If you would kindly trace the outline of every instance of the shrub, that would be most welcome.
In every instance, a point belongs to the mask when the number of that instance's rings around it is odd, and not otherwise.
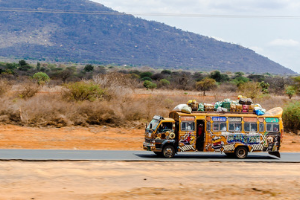
[[[5,80],[0,80],[0,96],[3,96],[6,92],[10,90],[11,87],[11,83],[10,85],[9,82]]]
[[[248,83],[244,83],[239,86],[239,92],[243,95],[249,97],[253,99],[259,97],[261,95],[262,95],[260,84],[256,82],[246,82]]]
[[[296,90],[294,86],[288,86],[285,91],[286,93],[289,97],[290,100],[296,93]]]
[[[207,78],[205,78],[201,81],[196,82],[196,86],[197,90],[199,90],[203,91],[203,96],[205,96],[205,92],[208,91],[216,86],[216,81],[214,79],[206,77]]]
[[[86,100],[91,101],[93,101],[97,99],[103,97],[101,96],[105,94],[104,90],[100,88],[100,86],[92,82],[89,82],[89,83],[81,81],[82,82],[78,82],[66,84],[64,86],[65,89],[63,91],[63,97],[68,100],[82,101]]]
[[[300,130],[300,101],[290,102],[286,107],[285,105],[283,113],[282,119],[283,117],[284,126],[286,130],[287,131],[291,131],[295,133],[297,133],[298,130]]]
[[[144,77],[140,80],[145,81],[150,81],[151,83],[152,79],[149,77]]]
[[[19,92],[18,91],[18,96],[21,98],[27,99],[32,97],[38,92],[40,87],[39,86],[37,83],[34,83],[30,81],[26,82],[21,85],[21,88]]]
[[[36,80],[39,85],[42,85],[50,81],[50,79],[48,75],[46,73],[42,72],[38,72],[33,75],[33,79]]]
[[[165,79],[162,79],[161,78],[160,83],[162,86],[166,86],[170,85],[170,82],[169,81]]]
[[[94,66],[90,64],[87,64],[84,68],[85,73],[86,72],[90,72],[94,70]]]
[[[151,81],[146,80],[145,82],[144,80],[143,86],[147,88],[147,90],[150,89],[152,90],[158,86],[156,84],[151,82]]]
[[[146,77],[150,77],[154,74],[150,72],[144,72],[140,74],[141,79],[142,78]]]

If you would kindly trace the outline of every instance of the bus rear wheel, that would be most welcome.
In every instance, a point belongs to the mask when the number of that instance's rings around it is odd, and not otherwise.
[[[241,147],[237,147],[235,151],[235,156],[240,159],[242,159],[246,158],[248,154],[248,150],[247,147],[243,146],[239,146]]]
[[[175,150],[173,146],[169,145],[165,146],[162,153],[165,158],[170,158],[174,157],[175,153]]]

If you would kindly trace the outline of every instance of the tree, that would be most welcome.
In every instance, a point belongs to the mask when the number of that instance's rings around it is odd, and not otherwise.
[[[37,63],[36,70],[39,71],[41,70],[41,65],[38,61]]]
[[[48,75],[46,73],[42,72],[38,72],[33,75],[33,79],[37,81],[38,85],[42,85],[50,81],[50,79]]]
[[[84,67],[84,71],[87,72],[92,72],[94,70],[94,66],[90,64],[88,64]]]
[[[169,70],[163,70],[162,69],[161,74],[170,75],[171,75],[172,72]]]
[[[210,78],[214,79],[218,82],[224,82],[229,80],[229,76],[226,74],[221,74],[221,72],[217,70],[213,72],[212,72],[210,76]]]
[[[73,67],[69,67],[64,70],[60,72],[58,76],[62,79],[63,83],[65,83],[67,79],[73,76],[76,69],[76,68],[74,69]]]
[[[294,84],[295,88],[297,88],[296,92],[300,92],[300,76],[296,76],[298,77],[293,77]]]
[[[203,96],[206,96],[205,92],[208,91],[216,86],[216,81],[214,79],[207,77],[205,78],[201,81],[196,82],[196,89],[199,90],[203,91]]]
[[[239,86],[239,92],[243,95],[249,97],[253,99],[257,97],[262,94],[260,84],[256,82],[246,82],[248,83],[244,83]]]
[[[162,86],[166,86],[170,85],[170,82],[166,79],[162,79],[161,78],[160,83]]]
[[[294,95],[296,94],[296,90],[294,86],[288,86],[285,91],[286,93],[289,97],[290,100],[293,96]]]
[[[146,80],[145,80],[143,84],[144,87],[148,89],[146,90],[151,89],[152,90],[158,86],[156,84],[151,82],[152,81]]]
[[[270,83],[266,83],[263,81],[259,83],[262,90],[261,90],[263,94],[268,94],[269,93],[268,89],[270,85],[268,84]]]
[[[146,77],[150,77],[154,74],[150,72],[144,72],[140,74],[141,79],[142,78]]]
[[[20,60],[19,63],[19,70],[23,71],[27,71],[31,69],[32,67],[24,60]]]

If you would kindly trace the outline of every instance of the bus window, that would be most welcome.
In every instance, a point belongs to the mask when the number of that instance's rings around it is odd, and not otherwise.
[[[272,124],[267,124],[267,131],[272,131]]]
[[[246,123],[248,122],[244,123],[244,130],[245,132],[249,132],[250,130],[250,123]]]
[[[275,123],[267,123],[267,131],[270,132],[278,132],[279,130],[279,124]]]
[[[211,123],[209,122],[207,122],[206,126],[207,124],[206,128],[207,126],[207,131],[211,131]]]
[[[252,132],[257,132],[257,123],[251,123],[250,126],[251,129],[249,130]]]
[[[241,131],[241,123],[236,123],[230,122],[229,125],[229,131]]]
[[[227,131],[226,123],[220,123],[220,130],[223,131]]]
[[[244,131],[247,132],[256,132],[257,130],[257,123],[253,123],[245,122],[244,125]]]
[[[226,122],[214,122],[213,125],[213,131],[217,132],[218,131],[227,131]]]
[[[279,130],[279,124],[273,124],[273,130],[274,132],[278,132]]]
[[[195,129],[195,123],[193,122],[182,122],[181,125],[181,130],[184,131],[194,131]]]
[[[259,132],[264,132],[264,124],[263,123],[259,123]]]
[[[213,131],[219,131],[219,124],[217,123],[213,123]]]

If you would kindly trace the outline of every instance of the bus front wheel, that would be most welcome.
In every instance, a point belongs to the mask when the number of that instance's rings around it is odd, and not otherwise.
[[[235,156],[240,159],[242,159],[246,158],[248,154],[248,150],[247,147],[243,146],[240,146],[236,148],[235,152]]]
[[[169,145],[168,145],[164,147],[163,152],[162,152],[164,157],[166,158],[170,158],[174,157],[175,153],[175,150],[173,146]]]

